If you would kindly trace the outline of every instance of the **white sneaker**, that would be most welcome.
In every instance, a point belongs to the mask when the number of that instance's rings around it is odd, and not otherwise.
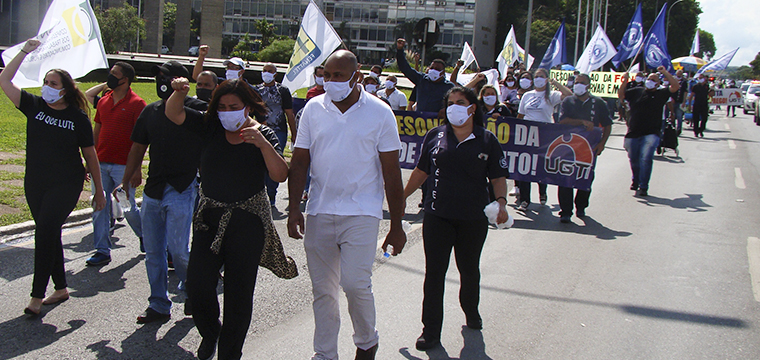
[[[526,201],[524,201],[520,203],[520,204],[517,208],[517,210],[522,211],[526,211],[529,205],[530,204]]]

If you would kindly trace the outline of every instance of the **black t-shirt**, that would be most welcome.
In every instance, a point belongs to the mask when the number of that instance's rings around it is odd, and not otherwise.
[[[473,138],[459,143],[450,125],[441,125],[429,131],[425,138],[417,168],[428,174],[427,183],[427,193],[425,199],[425,211],[444,218],[464,220],[475,220],[485,217],[483,209],[489,202],[488,179],[492,179],[509,176],[508,165],[502,149],[495,135],[481,126],[473,126]]]
[[[565,98],[561,105],[561,110],[560,121],[566,118],[587,120],[593,122],[594,126],[601,127],[611,126],[612,122],[606,102],[596,96],[590,95],[588,99],[585,102],[580,100],[577,96],[570,96]]]
[[[499,104],[489,111],[488,110],[485,114],[486,118],[491,118],[494,113],[498,114],[500,116],[508,117],[512,117],[516,116],[516,114],[504,104]],[[482,108],[485,110],[485,106]]]
[[[199,136],[171,122],[165,115],[165,107],[163,99],[146,106],[137,119],[130,139],[137,144],[150,145],[150,158],[149,169],[144,191],[149,197],[162,200],[165,187],[168,183],[178,192],[184,191],[196,177],[201,151],[201,140]],[[185,97],[184,102],[185,106],[199,110],[207,109],[207,103],[197,99]]]
[[[42,98],[22,90],[20,99],[19,110],[27,117],[26,166],[25,183],[29,185],[33,184],[43,186],[53,182],[84,181],[85,171],[79,149],[94,146],[92,127],[90,120],[85,112],[71,105],[62,110],[51,109]]]
[[[203,147],[200,165],[202,181],[201,186],[205,196],[226,203],[232,203],[248,199],[262,190],[265,184],[266,165],[260,149],[253,144],[243,143],[235,145],[229,143],[226,138],[225,131],[218,119],[213,119],[207,122],[203,119],[206,114],[186,107],[186,119],[182,126],[186,129],[197,134],[203,139]],[[282,156],[275,132],[264,124],[258,129]]]
[[[654,134],[660,134],[662,123],[664,106],[671,97],[671,92],[666,88],[648,91],[643,87],[638,87],[629,89],[625,92],[625,98],[630,104],[630,118],[626,138],[636,138],[647,135]]]
[[[698,83],[693,86],[691,90],[694,95],[694,99],[693,108],[700,109],[704,109],[708,107],[708,100],[710,88],[706,83]]]

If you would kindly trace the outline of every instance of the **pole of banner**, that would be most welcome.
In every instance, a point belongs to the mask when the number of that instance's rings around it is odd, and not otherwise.
[[[577,64],[577,59],[579,35],[580,23],[582,8],[582,0],[578,1],[577,23],[576,29],[575,44],[574,55],[573,64]]]
[[[630,64],[626,70],[626,73],[629,72],[632,67],[635,63],[636,60],[638,56],[645,44],[642,43],[633,59],[632,59]]]

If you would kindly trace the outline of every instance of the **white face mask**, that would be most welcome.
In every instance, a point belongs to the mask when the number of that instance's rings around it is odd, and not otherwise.
[[[41,95],[44,101],[49,104],[52,104],[60,100],[63,96],[60,92],[64,89],[55,89],[44,84],[41,90]]]
[[[514,88],[515,82],[513,81],[507,81],[506,83],[508,87],[512,88],[513,86]]]
[[[489,106],[492,106],[496,104],[497,97],[494,95],[487,95],[489,96],[484,96],[483,99],[484,103]]]
[[[226,79],[229,80],[238,79],[240,70],[226,70],[225,75]]]
[[[387,80],[384,83],[385,88],[388,89],[394,89],[395,87],[395,83],[393,81]]]
[[[527,89],[531,87],[532,82],[530,79],[526,78],[522,78],[521,80],[520,78],[520,87],[523,89]]]
[[[441,72],[437,70],[433,69],[429,69],[427,74],[431,81],[437,81],[441,76]]]
[[[373,72],[369,72],[369,76],[373,78],[378,79],[379,74],[378,76],[378,74]]]
[[[547,80],[546,78],[540,77],[536,77],[533,82],[536,88],[542,88],[546,86]]]
[[[657,83],[655,81],[647,79],[645,82],[645,87],[648,89],[654,89],[657,85]]]
[[[247,117],[247,109],[244,108],[240,110],[234,111],[230,111],[218,112],[218,116],[223,127],[226,131],[234,132],[238,130],[245,124]]]
[[[575,95],[580,96],[586,94],[587,90],[587,86],[586,84],[578,83],[573,85],[573,91]]]
[[[704,78],[699,78],[698,81],[700,83],[705,83],[706,79]]]
[[[644,78],[639,76],[636,76],[635,79],[635,81],[640,83],[644,81]]]
[[[324,84],[324,78],[320,76],[319,77],[315,77],[315,83],[320,86],[323,86]]]
[[[377,85],[373,84],[368,84],[365,86],[365,90],[371,93],[375,93],[377,90]]]
[[[569,87],[574,86],[574,81],[570,80],[567,82],[567,86]]]
[[[326,93],[330,98],[333,102],[340,102],[347,98],[351,93],[355,85],[352,86],[350,83],[355,75],[355,71],[348,81],[342,82],[328,81],[324,83],[324,89]]]
[[[446,111],[447,117],[448,122],[454,126],[460,126],[464,125],[471,116],[468,112],[469,108],[473,105],[466,106],[454,104],[448,106]]]
[[[273,74],[269,72],[262,72],[261,75],[264,82],[268,84],[274,81],[275,79],[275,74]]]

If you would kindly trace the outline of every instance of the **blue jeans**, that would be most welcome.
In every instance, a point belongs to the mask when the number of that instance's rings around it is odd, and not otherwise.
[[[176,274],[179,280],[179,289],[184,291],[189,257],[189,243],[194,204],[197,193],[195,180],[183,192],[177,192],[172,186],[167,184],[164,190],[163,199],[154,199],[144,194],[141,213],[142,219],[144,244],[146,252],[145,263],[151,290],[151,294],[149,298],[150,308],[162,314],[170,314],[171,302],[168,297],[168,277],[167,248],[172,255]]]
[[[106,194],[106,205],[104,209],[100,211],[94,211],[92,217],[94,247],[98,253],[110,256],[111,246],[110,230],[111,210],[111,204],[112,198],[111,193],[117,185],[121,184],[124,175],[125,165],[109,163],[100,163],[100,169],[103,188]],[[129,191],[130,206],[130,210],[124,212],[124,216],[137,237],[142,237],[142,233],[140,211],[135,202],[135,189],[130,187]],[[94,183],[93,188],[94,193]]]
[[[279,184],[278,182],[272,180],[269,176],[267,171],[265,178],[265,182],[269,199],[271,205],[274,205]],[[274,130],[278,139],[279,145],[279,150],[282,150],[284,152],[287,140],[287,131]]]
[[[624,143],[624,147],[627,151],[632,172],[632,184],[642,190],[647,190],[652,170],[654,153],[659,144],[660,140],[659,134],[651,134],[636,138],[625,138]]]
[[[676,118],[677,124],[677,131],[680,135],[681,129],[682,131],[682,126],[684,114],[683,110],[681,107],[682,103],[674,103],[674,113]]]

